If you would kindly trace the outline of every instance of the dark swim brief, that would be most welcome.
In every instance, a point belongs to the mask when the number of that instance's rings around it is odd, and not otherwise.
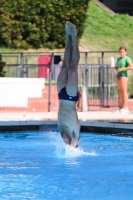
[[[67,94],[65,86],[64,88],[62,88],[58,95],[58,98],[61,100],[66,100],[73,101],[77,102],[79,98],[79,93],[77,93],[77,96],[71,96]]]
[[[117,74],[117,78],[120,79],[122,77],[129,77],[127,75],[121,74]]]

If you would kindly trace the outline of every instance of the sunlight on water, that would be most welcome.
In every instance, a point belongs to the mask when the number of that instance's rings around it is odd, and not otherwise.
[[[74,148],[69,145],[65,144],[63,140],[59,134],[57,136],[57,133],[53,133],[53,132],[49,134],[49,139],[51,142],[51,144],[55,146],[54,156],[60,158],[69,158],[73,157],[88,156],[97,156],[97,154],[94,150],[87,152],[83,149],[81,147],[75,148]]]

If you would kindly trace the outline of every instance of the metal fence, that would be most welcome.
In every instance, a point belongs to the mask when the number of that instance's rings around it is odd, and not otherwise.
[[[118,106],[118,94],[115,81],[116,73],[114,69],[110,67],[109,63],[110,61],[110,57],[112,56],[117,59],[117,51],[110,51],[102,52],[96,51],[98,52],[84,52],[80,53],[80,60],[78,69],[79,91],[84,85],[87,90],[87,95],[88,101],[90,106],[96,106],[109,107]],[[50,97],[50,92],[51,92],[50,88],[52,81],[56,81],[61,68],[61,62],[57,62],[63,60],[64,52],[56,53],[42,53],[33,52],[29,53],[0,53],[2,61],[6,61],[6,77],[26,77],[28,78],[43,77],[47,79],[49,83],[49,99]],[[55,59],[60,58],[61,59]],[[49,62],[48,60],[49,57]]]
[[[87,90],[87,97],[90,106],[94,106],[109,107],[118,106],[118,94],[115,81],[116,77],[116,73],[115,70],[108,65],[92,65],[88,64],[87,66],[81,65],[79,65],[79,88],[82,88],[82,86],[85,86]]]

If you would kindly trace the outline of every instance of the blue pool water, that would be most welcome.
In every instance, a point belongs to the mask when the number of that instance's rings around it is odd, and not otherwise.
[[[92,134],[81,133],[81,137],[79,143],[79,147],[76,149],[71,148],[63,143],[59,133],[57,132],[30,132],[25,133],[10,133],[0,134],[0,200],[29,200],[33,199],[40,200],[112,200],[133,200],[133,138],[129,138],[106,135]]]

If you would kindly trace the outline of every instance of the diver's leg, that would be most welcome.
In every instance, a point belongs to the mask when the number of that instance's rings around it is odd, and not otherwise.
[[[74,147],[75,149],[78,145],[78,143],[80,136],[80,124],[78,123],[75,129],[72,134],[71,139],[70,146]]]
[[[62,135],[63,140],[65,143],[70,145],[71,141],[70,137],[64,133]]]
[[[58,94],[62,88],[66,86],[66,84],[68,76],[68,69],[70,65],[71,57],[72,45],[71,38],[70,34],[68,30],[68,23],[70,22],[66,22],[65,26],[66,38],[66,42],[64,56],[62,67],[62,68],[58,77],[57,84],[57,86]]]
[[[73,47],[72,45],[72,53],[70,65],[68,71],[68,77],[66,85],[66,90],[68,95],[72,96],[76,96],[78,91],[78,75],[77,71],[79,59],[80,55],[79,57],[79,51],[77,39],[77,34],[75,25],[71,23],[69,26],[70,34],[71,32],[72,43]]]
[[[71,23],[67,21],[65,25],[66,40],[65,50],[64,53],[63,66],[66,66],[68,69],[70,64],[72,53],[72,41],[69,29],[69,24]]]

